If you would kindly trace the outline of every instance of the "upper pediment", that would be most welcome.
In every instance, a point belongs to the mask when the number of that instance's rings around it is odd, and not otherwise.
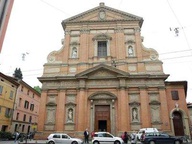
[[[99,65],[84,71],[76,75],[76,78],[111,78],[124,77],[128,77],[129,75],[129,73],[122,71],[111,66],[105,65],[106,64],[101,64]]]
[[[93,22],[110,21],[138,21],[141,28],[143,22],[143,18],[135,15],[118,10],[110,7],[105,6],[105,4],[101,2],[99,6],[84,12],[69,18],[62,21],[62,25],[65,30],[65,27],[68,22],[69,23],[87,22]]]

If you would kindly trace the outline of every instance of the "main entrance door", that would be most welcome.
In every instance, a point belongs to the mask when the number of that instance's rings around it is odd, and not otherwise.
[[[95,124],[94,128],[95,127],[94,131],[106,131],[110,132],[111,131],[110,124],[110,106],[108,105],[96,105],[95,108]]]

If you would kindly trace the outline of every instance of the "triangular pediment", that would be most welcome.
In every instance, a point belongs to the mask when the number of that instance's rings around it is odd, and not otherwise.
[[[125,72],[115,68],[116,67],[105,65],[106,64],[101,64],[99,65],[94,67],[86,70],[76,75],[77,78],[111,78],[124,77],[128,77],[129,75],[129,73]]]
[[[104,3],[100,3],[100,5],[99,6],[84,12],[69,18],[62,21],[62,25],[65,30],[65,25],[68,23],[88,22],[100,22],[105,21],[103,22],[110,21],[138,21],[141,28],[143,22],[143,18],[135,15],[118,10],[107,6],[106,7]]]

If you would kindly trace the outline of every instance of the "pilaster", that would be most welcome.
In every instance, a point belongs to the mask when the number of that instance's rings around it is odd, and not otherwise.
[[[47,91],[42,91],[41,95],[40,106],[39,111],[38,126],[38,131],[41,131],[39,132],[44,131],[45,120],[46,114],[46,105],[47,95]]]
[[[149,102],[148,93],[146,87],[140,87],[140,94],[141,110],[141,119],[142,127],[151,127],[151,118],[149,106]]]
[[[171,129],[169,126],[170,126],[169,116],[170,114],[169,113],[169,109],[168,108],[166,95],[165,88],[159,88],[159,93],[161,105],[161,112],[164,112],[162,113],[164,114],[161,113],[162,124],[163,122],[161,129],[165,129],[163,130],[167,131]]]
[[[66,96],[65,98],[65,90],[61,90],[58,95],[57,103],[57,107],[56,116],[57,117],[56,120],[56,127],[57,131],[63,131],[64,129],[64,112],[65,114],[64,105],[66,104],[64,104]]]

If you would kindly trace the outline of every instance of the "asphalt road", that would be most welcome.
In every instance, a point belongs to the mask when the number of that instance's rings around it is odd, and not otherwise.
[[[0,144],[46,144],[46,140],[30,140],[32,141],[28,140],[26,141],[28,142],[24,141],[23,142],[17,141],[16,143],[13,141],[0,141]],[[189,143],[184,143],[187,144],[192,144],[192,142],[187,142]],[[140,144],[140,142],[137,142],[137,144]],[[127,143],[130,144],[130,142]],[[91,142],[89,143],[91,144]]]

